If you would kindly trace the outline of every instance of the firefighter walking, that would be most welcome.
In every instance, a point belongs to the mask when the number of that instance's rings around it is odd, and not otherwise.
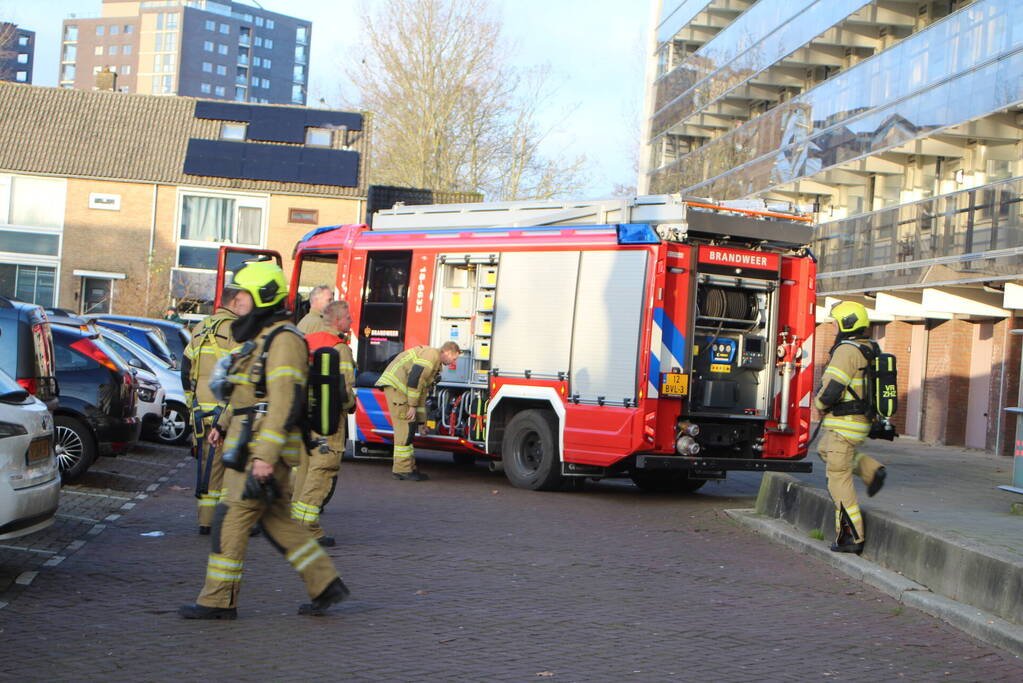
[[[874,496],[884,484],[887,471],[879,461],[858,451],[857,447],[871,434],[871,407],[866,399],[868,389],[866,380],[867,356],[861,348],[870,349],[873,343],[868,337],[869,325],[866,309],[856,302],[846,301],[833,306],[830,313],[837,326],[838,334],[822,379],[822,385],[815,398],[815,405],[824,415],[822,423],[823,434],[819,448],[819,456],[825,461],[829,492],[835,505],[836,541],[830,546],[833,552],[862,553],[865,537],[862,516],[853,482],[853,474],[866,483],[868,496]]]
[[[459,358],[461,351],[456,343],[450,341],[445,343],[438,349],[426,346],[419,346],[405,350],[393,359],[375,384],[384,390],[394,430],[394,444],[392,474],[397,480],[424,481],[429,477],[418,471],[414,457],[413,441],[418,425],[425,421],[425,401],[431,386],[438,377],[441,366],[452,364]]]
[[[333,301],[323,309],[323,322],[328,330],[306,334],[306,340],[310,354],[321,348],[334,348],[338,353],[345,397],[339,401],[341,414],[338,432],[326,437],[314,434],[318,443],[302,461],[295,476],[291,515],[308,529],[321,545],[331,547],[335,545],[335,538],[326,535],[318,522],[323,508],[336,488],[339,469],[347,438],[346,431],[348,411],[355,407],[355,365],[351,350],[343,338],[348,332],[352,321],[347,301]]]
[[[193,445],[197,469],[195,494],[198,499],[198,533],[205,535],[210,533],[215,507],[220,500],[224,469],[221,461],[222,449],[207,443],[205,437],[223,407],[210,390],[208,384],[209,378],[217,362],[231,352],[237,346],[230,333],[230,323],[251,310],[251,301],[245,297],[235,298],[233,289],[225,289],[222,295],[222,306],[199,323],[183,353],[181,372],[182,384],[188,398],[193,428]]]
[[[235,276],[236,296],[252,299],[253,309],[233,322],[230,331],[241,347],[214,374],[215,392],[226,384],[230,390],[230,400],[218,423],[211,431],[210,440],[216,444],[224,441],[225,491],[215,513],[205,582],[195,604],[180,607],[179,615],[188,619],[234,619],[250,528],[258,523],[269,540],[301,575],[312,602],[301,604],[299,614],[322,615],[332,604],[342,601],[349,593],[329,558],[308,530],[290,516],[290,502],[281,492],[287,490],[291,469],[304,455],[303,435],[300,426],[305,409],[308,352],[303,336],[288,322],[283,303],[288,291],[281,268],[266,260],[244,266]],[[222,383],[218,373],[227,374]]]

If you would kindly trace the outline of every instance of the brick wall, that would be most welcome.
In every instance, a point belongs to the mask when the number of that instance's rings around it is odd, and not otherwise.
[[[962,320],[943,321],[933,321],[928,324],[928,354],[924,381],[923,400],[922,440],[931,443],[964,446],[968,405],[966,398],[969,394],[969,376],[972,339],[972,325]]]
[[[997,448],[1000,455],[1012,456],[1012,447],[1015,436],[1016,417],[1005,413],[1004,408],[1018,405],[1019,380],[1021,348],[1023,344],[1021,337],[1009,334],[1011,330],[1023,328],[1023,318],[1014,317],[995,322],[993,340],[993,360],[990,397],[988,411],[990,418],[988,424],[987,450],[993,451]],[[1001,435],[997,433],[1001,424]]]
[[[58,305],[76,312],[80,310],[80,294],[82,278],[72,275],[75,269],[119,273],[123,273],[126,279],[113,281],[113,312],[138,315],[144,313],[144,300],[136,285],[145,278],[152,208],[153,186],[145,184],[69,179],[67,187],[60,284]],[[89,208],[89,193],[115,194],[121,201],[117,211]]]

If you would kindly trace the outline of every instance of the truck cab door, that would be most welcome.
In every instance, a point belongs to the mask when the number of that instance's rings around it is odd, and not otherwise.
[[[283,264],[281,256],[278,251],[228,246],[221,246],[219,250],[216,283],[214,295],[214,309],[221,306],[222,293],[225,285],[231,283],[235,272],[250,262],[274,260],[279,267]]]

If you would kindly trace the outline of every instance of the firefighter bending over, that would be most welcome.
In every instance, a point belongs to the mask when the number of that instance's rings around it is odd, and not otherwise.
[[[815,398],[815,406],[824,414],[819,455],[826,463],[828,489],[836,509],[836,541],[830,546],[833,552],[862,553],[865,536],[862,516],[853,482],[854,473],[866,484],[869,497],[875,495],[883,486],[886,474],[885,468],[875,459],[856,450],[857,446],[867,438],[871,430],[871,409],[866,400],[867,384],[866,379],[867,357],[860,349],[872,345],[866,309],[860,303],[845,301],[834,306],[830,313],[837,326],[838,334],[822,379],[822,385]]]
[[[312,601],[299,606],[299,614],[322,615],[333,604],[345,599],[349,593],[326,553],[306,528],[290,517],[290,501],[281,494],[287,490],[292,466],[298,465],[305,452],[301,425],[305,411],[308,352],[303,336],[288,322],[283,303],[288,291],[281,268],[270,262],[251,263],[238,271],[233,284],[240,290],[235,297],[252,298],[253,311],[233,321],[230,331],[241,347],[218,367],[210,387],[223,396],[225,387],[230,391],[229,404],[209,438],[216,445],[224,441],[225,492],[215,512],[205,583],[195,604],[182,606],[178,613],[186,619],[234,619],[250,528],[258,523],[269,540],[301,575]]]
[[[304,458],[295,478],[291,514],[307,528],[322,546],[331,547],[335,545],[335,539],[325,534],[319,523],[319,518],[323,508],[335,490],[342,456],[346,445],[347,414],[355,405],[355,368],[353,356],[350,348],[343,338],[348,334],[351,323],[349,307],[346,301],[333,301],[323,309],[323,321],[328,331],[315,332],[305,335],[310,354],[321,348],[329,347],[337,350],[340,357],[340,371],[344,380],[343,389],[347,394],[339,406],[341,416],[338,431],[327,437],[313,435],[316,440],[324,440],[311,450],[308,458]]]
[[[425,346],[418,346],[406,350],[395,357],[381,375],[375,386],[384,390],[394,430],[394,444],[392,474],[397,480],[424,481],[429,477],[418,471],[414,457],[413,439],[418,428],[425,431],[425,402],[430,388],[439,376],[440,366],[455,363],[461,352],[456,342],[447,341],[438,349]]]
[[[324,319],[324,310],[333,301],[333,289],[328,285],[318,285],[312,289],[309,295],[309,312],[298,322],[297,327],[305,335],[324,331],[331,332]]]
[[[216,311],[198,324],[189,343],[184,350],[180,375],[189,401],[189,409],[192,417],[194,448],[197,470],[195,495],[198,499],[198,533],[205,535],[210,533],[215,507],[221,498],[224,469],[221,461],[222,447],[215,447],[204,439],[224,406],[218,401],[209,388],[208,381],[216,363],[233,351],[237,345],[230,333],[230,323],[251,310],[251,297],[234,297],[236,290],[226,287],[221,298],[222,304]]]

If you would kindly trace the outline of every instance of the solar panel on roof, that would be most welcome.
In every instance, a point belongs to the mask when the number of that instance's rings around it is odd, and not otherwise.
[[[249,105],[225,102],[200,100],[196,102],[194,117],[199,118],[217,120],[247,122],[251,120],[253,108]]]
[[[359,153],[354,151],[214,140],[206,140],[191,138],[188,143],[183,172],[194,175],[285,182],[299,182],[340,187],[358,187]]]
[[[305,143],[305,119],[306,113],[304,109],[258,107],[253,111],[253,115],[247,130],[247,139],[273,142],[279,142],[301,144]]]

